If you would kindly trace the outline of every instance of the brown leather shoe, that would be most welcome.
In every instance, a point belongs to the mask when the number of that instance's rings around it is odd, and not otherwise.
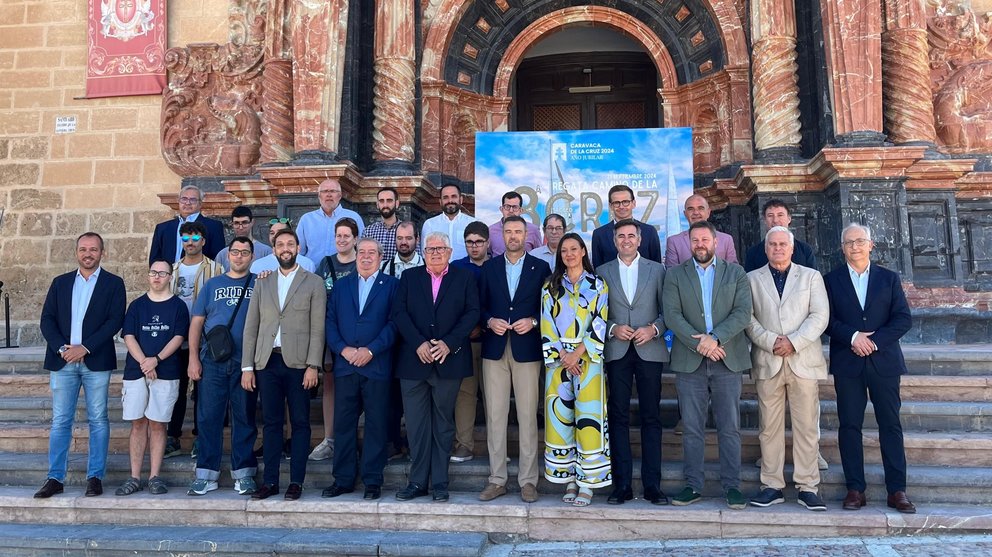
[[[843,501],[842,509],[849,510],[859,510],[866,505],[866,498],[864,492],[860,492],[856,490],[848,490],[847,495]]]
[[[533,503],[538,501],[539,497],[536,487],[531,483],[526,483],[521,489],[521,501],[528,503]]]
[[[481,501],[490,501],[507,493],[507,487],[492,483],[488,483],[484,490],[479,494],[478,499]]]
[[[908,498],[904,491],[898,491],[889,495],[887,499],[887,506],[894,509],[901,513],[912,514],[916,514],[916,507]]]

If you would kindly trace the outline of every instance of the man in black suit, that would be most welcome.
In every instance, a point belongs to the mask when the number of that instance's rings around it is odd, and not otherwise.
[[[762,213],[767,231],[777,226],[789,228],[791,221],[791,212],[787,204],[779,199],[771,199],[762,206]],[[763,239],[746,250],[744,268],[747,273],[768,264],[768,258],[766,252],[765,240]],[[816,269],[816,257],[810,245],[795,237],[792,262],[809,268]]]
[[[179,238],[179,227],[185,222],[201,222],[206,229],[206,242],[203,249],[203,253],[212,260],[216,260],[216,256],[225,246],[224,226],[221,222],[201,215],[200,211],[202,206],[203,194],[199,188],[188,184],[179,191],[179,213],[177,217],[157,224],[154,232],[149,255],[149,266],[155,259],[160,259],[175,263],[181,259],[183,254],[183,246]]]
[[[509,216],[503,219],[502,232],[506,252],[486,262],[482,269],[480,295],[482,321],[484,326],[482,344],[483,380],[490,472],[488,484],[479,495],[479,500],[488,501],[507,493],[507,424],[511,391],[514,395],[519,433],[519,464],[518,479],[522,501],[530,503],[538,501],[539,456],[540,444],[536,411],[540,403],[539,379],[543,361],[542,340],[539,326],[542,285],[550,274],[548,263],[525,253],[526,223],[520,216]]]
[[[451,247],[447,234],[433,231],[424,239],[425,266],[406,269],[402,276],[391,316],[399,332],[396,375],[400,379],[412,462],[407,487],[395,494],[398,500],[408,500],[427,495],[428,480],[432,482],[434,501],[448,501],[448,464],[454,433],[454,406],[462,379],[472,374],[472,354],[469,336],[479,320],[479,292],[471,271],[450,265]]]
[[[598,266],[616,259],[618,253],[614,242],[614,229],[616,222],[628,219],[633,219],[633,211],[636,206],[636,202],[633,190],[627,185],[616,185],[610,188],[608,195],[609,204],[614,216],[614,220],[594,230],[592,237],[592,265]],[[640,228],[642,241],[638,250],[643,258],[662,263],[662,255],[658,230],[652,225],[634,220]]]
[[[121,278],[101,268],[100,263],[105,252],[103,239],[98,233],[86,232],[76,240],[77,270],[56,277],[51,284],[42,310],[40,327],[47,344],[44,367],[50,371],[53,400],[52,425],[49,442],[49,462],[48,479],[34,497],[44,499],[63,492],[73,425],[80,387],[84,389],[89,435],[86,497],[101,495],[109,440],[109,425],[107,406],[110,372],[116,369],[117,357],[113,336],[122,328],[126,302],[125,287]]]
[[[826,333],[830,338],[830,372],[834,377],[839,423],[838,440],[848,491],[843,503],[845,510],[857,510],[866,505],[862,428],[867,401],[872,401],[877,422],[889,506],[903,513],[916,513],[916,508],[906,495],[906,460],[900,416],[900,376],[908,372],[898,340],[911,329],[911,315],[898,274],[870,262],[870,254],[873,247],[870,230],[860,224],[850,224],[842,232],[842,248],[846,263],[827,274],[824,280],[829,300],[830,318]]]

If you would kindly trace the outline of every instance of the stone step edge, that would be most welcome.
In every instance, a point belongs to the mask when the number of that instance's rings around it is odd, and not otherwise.
[[[330,501],[307,492],[300,501],[271,500],[256,501],[231,493],[216,492],[197,500],[194,508],[186,495],[135,495],[128,498],[64,496],[45,500],[32,499],[32,490],[20,488],[0,488],[0,509],[11,519],[27,523],[90,524],[158,523],[165,516],[173,525],[234,526],[253,528],[316,528],[480,532],[496,535],[522,536],[532,540],[559,541],[757,537],[821,537],[942,533],[971,533],[992,531],[992,516],[985,505],[921,505],[916,515],[903,515],[885,507],[884,501],[872,500],[859,512],[841,511],[839,501],[830,501],[826,512],[813,513],[792,502],[765,509],[728,510],[721,498],[708,498],[689,507],[656,507],[638,498],[621,506],[606,505],[600,496],[587,508],[576,508],[549,497],[529,505],[510,495],[491,502],[478,502],[476,493],[453,492],[448,503],[435,503],[422,499],[406,502],[392,500],[364,501],[359,491]],[[562,528],[562,524],[577,522],[582,527]]]
[[[404,556],[471,557],[482,555],[488,545],[488,536],[482,533],[458,533],[337,529],[325,530],[278,528],[257,528],[248,535],[242,530],[228,527],[202,527],[194,529],[175,526],[129,526],[42,524],[0,524],[0,547],[10,549],[50,550],[55,551],[126,552],[144,555],[158,553],[169,554],[274,555],[288,552],[321,555],[344,554],[358,556],[396,555]]]

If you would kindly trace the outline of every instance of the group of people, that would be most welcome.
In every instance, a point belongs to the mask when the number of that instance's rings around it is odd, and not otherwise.
[[[514,407],[518,429],[520,498],[537,502],[539,477],[564,486],[563,502],[577,506],[591,505],[594,489],[612,487],[606,502],[619,505],[632,498],[631,399],[635,384],[639,403],[643,498],[653,504],[690,505],[703,497],[705,430],[711,408],[717,432],[721,486],[729,508],[784,502],[785,403],[792,416],[793,479],[800,504],[811,510],[827,509],[819,494],[819,384],[828,374],[819,338],[827,334],[840,423],[839,444],[848,490],[842,508],[856,510],[866,505],[861,429],[869,395],[878,420],[889,507],[915,513],[906,493],[906,462],[899,416],[899,377],[906,372],[898,340],[911,326],[909,309],[897,274],[871,263],[871,230],[855,223],[843,229],[840,245],[846,264],[821,277],[809,246],[794,238],[788,205],[774,199],[761,208],[768,232],[738,266],[732,237],[714,229],[705,197],[693,194],[684,204],[689,230],[667,238],[663,253],[656,228],[633,218],[636,201],[633,190],[621,184],[608,191],[612,221],[594,231],[589,247],[561,215],[548,214],[541,229],[520,217],[522,197],[514,191],[502,196],[500,221],[487,226],[462,212],[462,192],[453,184],[441,188],[441,214],[426,221],[419,236],[413,223],[399,220],[397,190],[383,187],[376,196],[380,219],[366,228],[359,215],[340,206],[341,185],[331,178],[318,185],[319,208],[304,215],[296,228],[286,217],[270,220],[270,247],[251,238],[252,214],[246,206],[231,213],[236,236],[223,248],[221,224],[198,214],[203,195],[195,186],[181,189],[179,217],[157,226],[149,258],[148,291],[126,307],[124,281],[99,266],[105,249],[100,235],[88,232],[77,239],[77,270],[54,279],[40,317],[54,401],[48,478],[36,498],[62,493],[76,400],[83,386],[90,429],[86,496],[101,495],[109,436],[106,405],[110,372],[116,368],[114,337],[122,328],[127,351],[123,389],[123,418],[132,422],[130,443],[131,476],[115,493],[167,492],[159,473],[164,455],[179,444],[189,381],[193,381],[196,472],[187,494],[200,496],[218,488],[226,419],[231,429],[231,473],[236,491],[261,500],[280,493],[280,466],[285,451],[290,461],[286,500],[301,497],[308,460],[333,459],[334,483],[321,492],[325,498],[353,492],[360,478],[366,500],[379,499],[388,457],[410,453],[409,482],[395,498],[448,500],[448,463],[471,460],[479,390],[484,404],[490,476],[478,499],[488,501],[508,493],[508,415]],[[661,490],[661,372],[674,371],[682,424],[684,488],[670,498]],[[756,384],[760,412],[761,490],[749,499],[740,492],[742,372],[749,371]],[[311,452],[310,391],[322,382],[323,439]],[[261,403],[263,476],[257,485],[256,408]],[[141,483],[141,467],[146,449],[151,456],[149,480]],[[543,454],[538,420],[544,417]],[[359,449],[359,418],[365,416]]]

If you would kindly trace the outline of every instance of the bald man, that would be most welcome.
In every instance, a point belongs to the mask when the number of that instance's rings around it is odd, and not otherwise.
[[[692,258],[692,252],[689,239],[689,231],[687,230],[667,238],[664,262],[666,268],[672,268]],[[708,221],[711,213],[709,205],[705,198],[699,195],[692,195],[685,201],[684,212],[690,226],[700,221]],[[717,232],[716,257],[731,263],[738,263],[734,241],[729,234]]]

